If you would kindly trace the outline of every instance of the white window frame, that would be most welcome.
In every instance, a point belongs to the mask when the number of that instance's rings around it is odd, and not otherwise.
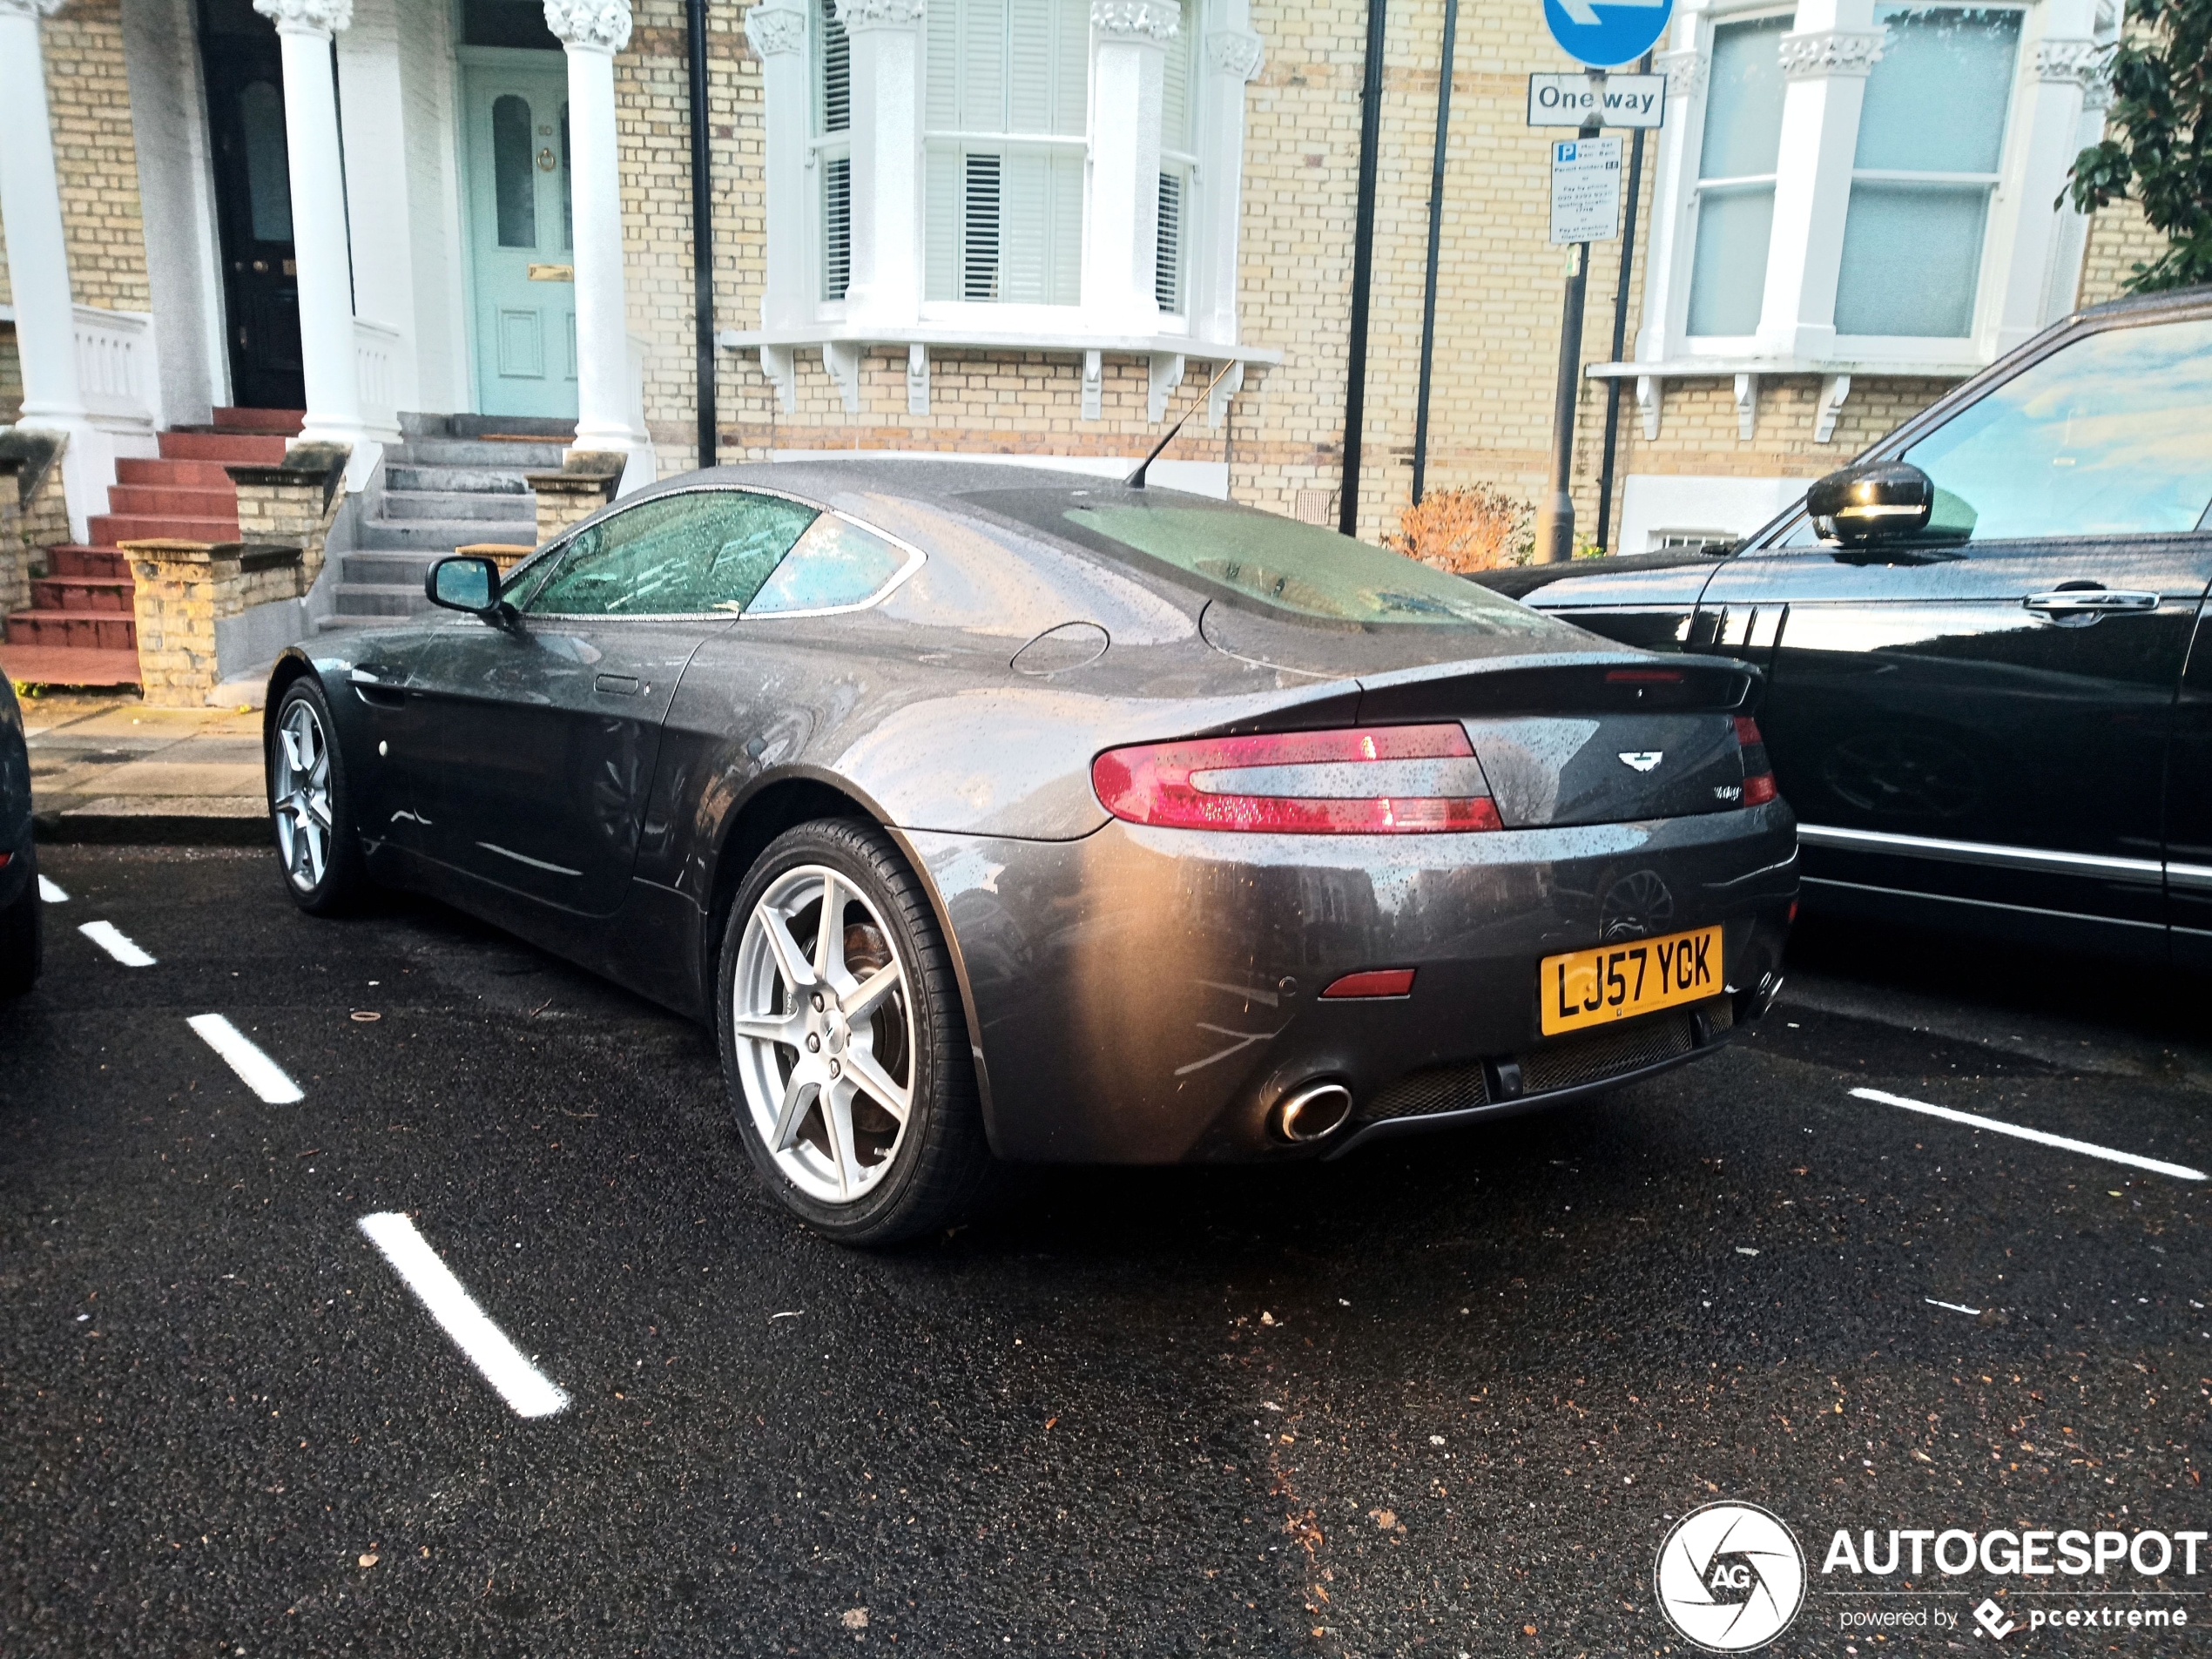
[[[2101,128],[2101,100],[2094,78],[2097,51],[2117,29],[2098,17],[2098,0],[1944,0],[2024,13],[1998,172],[1992,183],[1969,333],[1960,339],[1836,334],[1834,301],[1864,87],[1837,84],[1871,68],[1866,37],[1877,35],[1872,0],[1797,0],[1784,51],[1795,47],[1809,67],[1789,83],[1769,264],[1770,286],[1757,335],[1693,337],[1687,332],[1709,70],[1716,24],[1777,14],[1771,0],[1686,0],[1658,66],[1669,75],[1669,109],[1661,140],[1653,210],[1651,263],[1636,350],[1637,368],[1653,380],[1761,373],[1963,374],[1991,361],[2071,309],[2081,260],[2083,219],[2069,208],[2053,210],[2074,153]],[[1777,305],[1777,289],[1796,273],[1795,302]],[[1817,204],[1809,230],[1804,210],[1809,195]],[[1806,89],[1824,82],[1824,100]]]

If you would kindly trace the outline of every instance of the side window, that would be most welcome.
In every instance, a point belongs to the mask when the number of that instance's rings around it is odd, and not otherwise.
[[[860,604],[880,594],[907,568],[913,556],[871,531],[831,514],[820,516],[761,586],[745,611],[753,616],[825,610]]]
[[[2204,527],[2212,500],[2212,319],[2107,329],[2076,341],[2004,382],[1905,450],[1900,457],[1927,471],[1938,489],[1931,531],[1985,541],[2027,537],[2098,536],[2184,532]]]
[[[521,605],[530,614],[568,616],[644,616],[741,611],[815,517],[819,509],[775,496],[734,490],[705,490],[660,497],[617,514],[578,534],[550,576]]]

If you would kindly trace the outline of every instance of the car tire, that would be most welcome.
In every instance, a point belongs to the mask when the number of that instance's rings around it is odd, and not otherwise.
[[[36,872],[35,853],[27,848],[22,861],[30,867],[20,894],[0,913],[0,997],[17,997],[30,991],[40,973],[43,961],[43,902]]]
[[[952,963],[923,886],[887,832],[863,820],[833,819],[801,824],[776,839],[750,869],[727,915],[717,981],[718,1030],[724,1070],[740,1136],[754,1165],[784,1207],[829,1238],[857,1247],[890,1244],[953,1224],[976,1204],[992,1172],[966,1024]],[[840,922],[826,965],[821,921],[825,903],[833,901]],[[781,919],[783,940],[770,938],[770,917]],[[906,1116],[895,1117],[900,1088]]]
[[[294,680],[283,693],[266,743],[266,772],[273,829],[288,891],[301,910],[320,916],[341,913],[357,900],[369,886],[358,832],[352,818],[344,758],[334,739],[335,725],[323,688],[313,677]]]

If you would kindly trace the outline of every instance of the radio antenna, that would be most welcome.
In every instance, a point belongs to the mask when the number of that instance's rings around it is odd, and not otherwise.
[[[1123,482],[1127,487],[1139,489],[1145,488],[1149,468],[1177,435],[1190,414],[1196,411],[1199,402],[1194,401],[1177,419],[1158,442]],[[1224,363],[1201,395],[1201,401],[1208,398],[1236,364],[1236,359]]]

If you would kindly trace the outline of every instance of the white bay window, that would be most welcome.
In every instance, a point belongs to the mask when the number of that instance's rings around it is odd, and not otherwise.
[[[1660,144],[1644,313],[1634,362],[1595,367],[1599,377],[1634,377],[1647,431],[1656,435],[1662,388],[1670,379],[1733,379],[1741,437],[1754,435],[1762,376],[1817,374],[1815,441],[1828,442],[1853,374],[1958,378],[1987,363],[2071,308],[2080,256],[2080,217],[2058,201],[2074,152],[2094,134],[2097,56],[2117,26],[2094,0],[1907,5],[1866,0],[1799,0],[1791,10],[1729,0],[1685,0],[1658,64],[1669,77],[1669,107]]]
[[[886,344],[907,346],[909,411],[927,413],[929,347],[1074,350],[1084,354],[1084,415],[1099,419],[1100,353],[1149,355],[1156,405],[1181,376],[1184,359],[1274,361],[1277,353],[1243,347],[1237,337],[1236,254],[1246,88],[1262,57],[1240,0],[756,0],[745,27],[763,68],[767,265],[760,328],[723,334],[724,346],[759,352],[763,368],[790,408],[795,352],[818,347],[849,409],[858,409],[860,353]],[[1242,379],[1238,373],[1217,394],[1215,415]]]

